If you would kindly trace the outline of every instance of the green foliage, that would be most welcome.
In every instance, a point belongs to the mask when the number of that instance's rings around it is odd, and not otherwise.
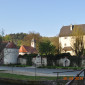
[[[0,36],[0,45],[2,41],[2,36]]]
[[[54,66],[41,66],[37,68],[42,68],[55,69],[69,69],[78,70],[82,70],[84,68],[82,67],[66,67]]]
[[[5,35],[4,37],[4,41],[8,41],[12,40],[11,36],[9,35]]]
[[[41,36],[39,33],[31,32],[28,34],[26,34],[28,35],[24,37],[22,44],[28,46],[30,46],[32,38],[33,40],[33,37],[36,41],[36,48],[37,50],[39,46],[38,45],[41,40],[42,37]]]
[[[19,47],[22,43],[22,41],[27,34],[25,33],[18,33],[14,34],[16,33],[13,34],[5,35],[3,39],[3,40],[9,42],[7,41],[12,41],[15,42]]]
[[[80,68],[82,58],[77,56],[70,56],[69,58],[71,63],[70,66],[77,67],[79,66]]]
[[[79,56],[83,55],[84,49],[83,37],[84,33],[83,29],[79,26],[77,26],[75,25],[71,35],[72,35],[74,39],[72,43],[73,43],[73,46],[72,46],[77,56]]]
[[[36,81],[35,81],[35,76],[17,75],[17,74],[10,74],[10,73],[0,73],[0,78],[5,78],[6,79],[6,81],[8,80],[12,84],[13,83],[13,85],[15,84],[15,85],[22,85],[23,84],[23,85],[29,85],[29,81],[31,84],[30,85],[41,85],[41,84],[36,84]],[[47,77],[47,76],[36,76],[36,80],[39,82],[39,80],[56,80],[56,77]],[[18,80],[25,80],[24,83],[21,82],[21,81],[18,81]],[[58,77],[59,79],[62,79],[62,77]],[[26,84],[25,84],[25,81],[26,81]],[[27,82],[26,80],[28,80]],[[21,83],[18,82],[21,82]],[[13,80],[13,79],[15,79]],[[5,80],[4,81],[5,82]],[[27,83],[28,82],[28,83]],[[22,84],[21,83],[22,83]]]
[[[68,53],[64,53],[60,54],[56,54],[56,55],[51,54],[46,56],[47,58],[47,65],[50,66],[56,66],[57,64],[57,62],[56,61],[62,58],[66,58],[64,57],[70,58],[71,55]]]
[[[43,41],[39,43],[39,53],[40,51],[41,55],[45,55],[54,54],[56,50],[55,48],[56,47],[52,45],[50,41]]]
[[[24,55],[20,55],[18,56],[26,59],[27,59],[27,65],[31,66],[32,64],[32,58],[37,56],[37,54],[26,54]]]
[[[32,65],[32,58],[37,56],[37,54],[29,54],[27,57],[27,63],[28,65]]]

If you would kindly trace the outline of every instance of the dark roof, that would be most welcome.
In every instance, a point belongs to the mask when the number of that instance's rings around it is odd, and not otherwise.
[[[22,45],[19,50],[19,52],[27,52],[34,53],[38,53],[36,49],[37,48],[35,48],[28,46]]]
[[[18,47],[14,44],[13,40],[12,42],[8,42],[8,45],[7,43],[6,48],[16,48]]]
[[[70,25],[68,26],[63,26],[60,31],[59,36],[60,37],[66,36],[70,36],[72,32],[72,30],[70,30]],[[80,26],[85,33],[85,24],[80,24],[82,25],[75,25],[76,26]],[[73,26],[72,24],[72,28],[74,28],[74,24]]]

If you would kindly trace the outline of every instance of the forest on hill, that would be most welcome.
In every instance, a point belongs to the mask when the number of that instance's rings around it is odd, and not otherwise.
[[[6,42],[13,41],[18,47],[19,49],[21,45],[23,45],[30,46],[31,44],[31,40],[34,38],[36,41],[36,48],[39,49],[39,43],[41,42],[45,42],[49,41],[51,45],[52,43],[53,47],[54,45],[57,50],[59,47],[59,40],[57,36],[53,37],[44,37],[39,34],[41,33],[29,32],[28,34],[26,33],[18,33],[8,34],[4,36],[1,36],[0,39],[1,42]]]

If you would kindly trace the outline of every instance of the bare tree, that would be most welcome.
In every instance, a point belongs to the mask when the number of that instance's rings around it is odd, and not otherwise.
[[[73,39],[74,38],[72,42],[73,46],[73,48],[75,52],[76,55],[79,56],[83,55],[84,47],[83,37],[84,33],[82,28],[80,26],[76,26],[75,24],[73,31],[72,32]]]

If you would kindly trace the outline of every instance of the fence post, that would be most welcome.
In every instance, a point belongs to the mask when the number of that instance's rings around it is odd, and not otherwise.
[[[85,70],[84,68],[84,73],[83,84],[85,85]]]
[[[85,77],[85,68],[84,70],[84,79]]]

